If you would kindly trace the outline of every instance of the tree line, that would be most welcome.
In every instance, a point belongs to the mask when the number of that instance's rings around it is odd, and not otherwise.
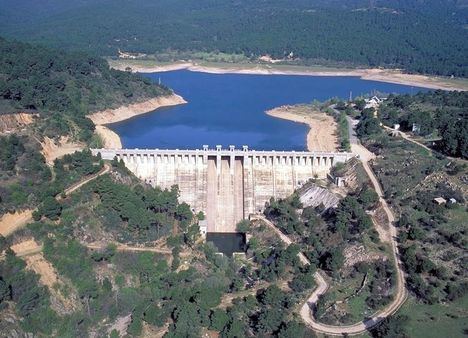
[[[102,58],[80,52],[66,52],[4,39],[0,37],[0,99],[2,103],[0,113],[23,111],[41,111],[42,122],[45,117],[47,122],[40,125],[41,135],[56,137],[60,135],[71,135],[86,141],[90,139],[94,127],[91,121],[85,117],[88,113],[99,110],[171,93],[168,88],[154,84],[148,79],[136,74],[110,69],[106,61]],[[77,126],[79,131],[77,135],[75,131]]]
[[[463,12],[454,4],[441,5],[436,1],[425,1],[424,5],[415,6],[405,2],[384,1],[372,7],[366,2],[359,4],[346,4],[327,1],[311,3],[305,1],[290,3],[280,0],[266,2],[191,0],[174,2],[168,0],[158,1],[139,0],[131,1],[96,2],[81,5],[71,11],[64,11],[59,15],[31,14],[30,25],[25,25],[19,20],[6,20],[2,32],[10,36],[73,50],[93,51],[103,55],[116,55],[119,50],[152,54],[165,51],[219,52],[241,54],[254,59],[261,55],[268,54],[275,58],[283,58],[292,55],[303,64],[360,65],[364,66],[402,68],[410,72],[467,77],[466,57],[468,48],[466,44],[467,33],[463,26]]]

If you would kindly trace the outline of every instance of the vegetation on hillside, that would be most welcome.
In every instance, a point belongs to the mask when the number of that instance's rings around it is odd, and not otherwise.
[[[102,55],[116,55],[119,50],[130,52],[171,54],[171,51],[192,52],[221,52],[254,59],[266,54],[278,59],[291,57],[304,65],[309,63],[395,67],[412,72],[467,77],[466,56],[467,52],[464,9],[457,6],[455,2],[442,2],[434,0],[425,0],[421,2],[380,0],[371,2],[371,7],[368,1],[316,1],[312,3],[305,0],[290,2],[282,0],[266,1],[213,1],[209,0],[157,1],[140,0],[134,1],[79,1],[72,5],[69,0],[58,3],[46,12],[33,1],[22,1],[19,6],[23,16],[18,17],[16,1],[4,0],[4,13],[0,17],[0,34],[73,50],[96,51]],[[25,25],[24,16],[29,20]]]
[[[438,90],[433,92],[419,93],[413,96],[407,95],[390,95],[387,101],[380,107],[379,112],[380,117],[383,123],[391,127],[395,124],[400,124],[400,128],[405,131],[414,131],[416,135],[431,139],[435,142],[434,148],[449,156],[468,158],[468,92],[450,92]]]
[[[467,166],[463,160],[449,160],[442,154],[434,152],[396,136],[391,136],[380,127],[380,121],[392,126],[396,123],[400,123],[403,130],[411,130],[414,122],[420,129],[419,134],[440,137],[435,146],[435,150],[458,156],[465,156],[463,151],[466,141],[465,113],[467,98],[466,93],[436,91],[427,93],[420,93],[415,96],[401,95],[390,96],[388,100],[380,106],[376,117],[373,109],[362,109],[357,132],[365,146],[379,156],[372,162],[372,166],[382,186],[385,197],[399,218],[398,222],[401,259],[407,274],[407,286],[412,297],[405,314],[412,308],[418,308],[420,312],[427,313],[427,318],[433,318],[432,311],[440,311],[434,304],[446,304],[445,312],[452,314],[458,313],[459,303],[464,301],[468,287],[468,276],[465,269],[466,261],[467,225],[468,215],[466,204],[466,180]],[[417,326],[414,316],[404,316],[404,320],[398,323],[397,319],[388,319],[374,332],[378,337],[399,333],[399,335],[408,334],[408,330]],[[443,145],[457,143],[458,152],[451,152]],[[463,326],[450,329],[459,335],[463,334]],[[452,133],[444,133],[445,126],[453,126]],[[443,326],[453,319],[444,317],[439,320],[444,320]],[[446,201],[438,204],[435,199],[441,197]]]
[[[92,112],[154,97],[169,94],[170,90],[166,87],[153,84],[148,79],[138,75],[110,69],[105,60],[100,58],[81,53],[70,53],[8,40],[0,38],[0,113],[23,111],[39,111],[42,117],[39,124],[40,136],[57,137],[61,135],[72,135],[81,140],[88,141],[91,137],[94,124],[85,116]]]
[[[6,158],[0,165],[0,214],[41,206],[34,217],[39,218],[43,215],[52,217],[58,209],[55,199],[65,188],[78,181],[85,176],[93,174],[100,170],[103,164],[99,157],[93,157],[89,151],[78,152],[56,160],[52,168],[46,165],[45,160],[40,151],[40,144],[34,139],[24,135],[20,136],[14,135],[0,137],[0,158]]]
[[[309,207],[304,208],[296,194],[288,199],[270,201],[265,210],[265,215],[270,219],[286,234],[296,242],[298,247],[308,258],[316,268],[320,268],[329,275],[331,282],[331,287],[324,296],[319,299],[314,312],[315,317],[322,322],[335,325],[353,323],[383,307],[391,301],[394,284],[394,266],[387,256],[387,248],[380,243],[379,236],[375,230],[372,219],[367,212],[378,209],[378,197],[374,190],[367,186],[363,186],[354,193],[343,198],[335,209],[324,210],[320,206],[315,208]]]
[[[19,321],[19,331],[51,336],[71,336],[79,332],[87,336],[92,332],[102,336],[108,336],[115,322],[124,322],[124,331],[130,336],[139,336],[148,330],[167,330],[167,337],[199,337],[203,330],[216,330],[224,337],[263,335],[304,337],[312,334],[294,317],[292,309],[299,304],[313,285],[313,270],[302,266],[297,257],[298,248],[294,245],[285,249],[276,237],[263,240],[260,236],[250,244],[247,260],[219,256],[211,243],[200,243],[197,221],[186,204],[177,202],[177,189],[163,190],[143,185],[115,160],[111,172],[89,183],[60,203],[61,211],[52,221],[45,217],[1,241],[0,252],[12,244],[31,237],[44,246],[43,254],[59,277],[57,288],[46,289],[33,272],[12,274],[10,261],[18,261],[16,272],[24,268],[24,263],[7,250],[5,260],[0,260],[0,317],[4,312],[13,313]],[[156,246],[162,249],[172,249],[172,254],[162,255],[151,252],[120,251],[116,244],[104,245],[99,249],[91,250],[86,247],[90,243],[123,243],[127,245],[139,243],[141,248]],[[57,292],[67,296],[75,311],[65,312],[56,307]],[[244,221],[244,230],[250,232],[253,226]],[[22,285],[28,284],[28,291],[23,295]],[[263,235],[270,236],[272,232],[266,231]],[[113,336],[126,334],[114,332]]]

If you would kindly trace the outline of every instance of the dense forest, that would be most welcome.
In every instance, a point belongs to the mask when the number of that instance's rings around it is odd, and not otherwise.
[[[80,127],[78,138],[88,140],[92,133],[93,126],[90,120],[85,117],[88,113],[103,109],[171,93],[168,88],[152,84],[150,80],[138,75],[110,69],[104,59],[78,52],[65,52],[8,40],[0,38],[0,114],[19,111],[39,111],[43,118],[48,118],[48,122],[42,125],[42,135],[52,137],[71,134],[72,125]]]
[[[407,1],[351,1],[344,3],[340,1],[295,1],[293,5],[285,0],[263,1],[162,0],[158,1],[139,0],[133,1],[58,1],[50,0],[40,6],[32,0],[15,1],[1,0],[1,6],[4,10],[0,13],[0,34],[68,49],[92,51],[107,56],[117,55],[118,50],[155,54],[168,51],[218,51],[231,54],[241,54],[254,59],[266,53],[277,59],[291,55],[302,64],[333,64],[401,68],[411,72],[467,77],[466,57],[468,53],[466,23],[466,10],[455,1],[426,0],[417,2]]]

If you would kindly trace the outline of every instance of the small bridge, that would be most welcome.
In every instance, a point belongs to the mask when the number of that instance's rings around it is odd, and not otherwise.
[[[240,150],[231,145],[228,150],[216,145],[215,150],[203,145],[203,149],[189,150],[129,149],[92,149],[94,155],[100,153],[103,159],[110,160],[116,158],[123,161],[128,169],[145,182],[163,188],[169,188],[173,185],[179,185],[180,200],[189,204],[195,212],[202,211],[206,214],[208,232],[234,232],[237,222],[263,209],[271,197],[283,198],[288,196],[310,179],[315,177],[324,178],[336,163],[345,162],[353,156],[351,153],[337,152],[270,151],[256,151],[244,146]]]

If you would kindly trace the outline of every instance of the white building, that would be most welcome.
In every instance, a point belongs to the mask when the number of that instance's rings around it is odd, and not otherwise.
[[[366,104],[365,107],[366,108],[372,108],[377,109],[378,107],[385,99],[383,97],[382,99],[376,96],[373,96],[373,97],[369,99],[365,99]]]

